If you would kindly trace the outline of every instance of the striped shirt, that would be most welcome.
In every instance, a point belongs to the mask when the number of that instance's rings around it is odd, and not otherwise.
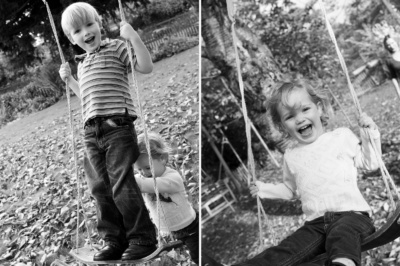
[[[78,69],[77,73],[81,99],[83,120],[84,123],[93,118],[100,117],[105,117],[117,115],[125,115],[127,109],[129,116],[136,117],[136,113],[134,107],[129,88],[128,73],[130,73],[130,65],[128,52],[125,42],[117,39],[102,41],[98,50],[92,53],[77,56],[78,59],[83,57],[83,61],[78,64]]]

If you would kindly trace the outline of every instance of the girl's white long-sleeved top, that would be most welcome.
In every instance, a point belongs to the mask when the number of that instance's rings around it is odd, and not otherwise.
[[[269,198],[292,199],[298,195],[302,203],[302,208],[307,217],[306,220],[312,220],[324,215],[325,212],[356,211],[370,211],[370,207],[363,197],[357,185],[357,168],[361,168],[367,170],[374,170],[379,168],[378,160],[365,130],[361,128],[361,143],[351,130],[347,128],[339,128],[333,131],[324,133],[317,140],[310,144],[306,145],[297,144],[293,147],[287,149],[284,155],[283,172],[283,183],[277,184],[267,184],[259,181],[255,182],[259,190],[258,195],[262,198]],[[380,134],[378,130],[371,130],[371,135],[374,142],[378,148],[378,156],[381,156]]]
[[[150,216],[155,224],[162,232],[167,233],[174,231],[177,231],[186,227],[194,221],[196,217],[196,213],[189,201],[187,196],[182,178],[176,170],[166,167],[165,171],[161,176],[156,178],[157,188],[160,194],[160,201],[161,205],[160,216],[158,214],[156,197],[155,196],[154,182],[153,178],[147,178],[140,176],[135,176],[138,185],[143,195],[146,205],[150,212]]]

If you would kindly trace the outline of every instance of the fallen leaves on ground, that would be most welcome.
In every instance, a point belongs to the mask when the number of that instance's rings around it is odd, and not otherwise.
[[[83,164],[84,152],[80,110],[74,110],[73,115],[79,180],[75,174],[75,170],[68,115],[58,118],[48,125],[36,127],[36,133],[23,137],[20,141],[0,146],[0,261],[0,265],[49,265],[56,260],[55,265],[79,265],[67,254],[73,247],[88,244],[89,237],[94,243],[99,243],[96,227],[96,214],[94,202],[88,192],[84,177]],[[155,76],[142,88],[144,111],[148,129],[160,132],[171,144],[173,148],[170,165],[180,171],[185,180],[194,207],[198,210],[198,181],[199,177],[198,158],[199,106],[198,87],[198,63],[193,61],[196,66],[185,68],[189,63],[179,63],[179,71],[174,71],[179,75],[165,84],[155,85],[161,78]],[[190,265],[189,254],[183,249],[177,249],[166,254],[159,259],[152,261],[150,265]],[[143,130],[138,120],[135,127],[139,133]],[[196,55],[197,50],[193,49],[189,56]],[[78,202],[82,206],[78,214],[77,208]],[[77,237],[77,225],[79,223],[79,232]],[[77,186],[78,180],[81,185],[78,190]]]

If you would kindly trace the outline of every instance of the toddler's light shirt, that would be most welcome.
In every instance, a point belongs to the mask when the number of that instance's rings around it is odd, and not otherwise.
[[[259,189],[258,195],[262,198],[277,198],[290,199],[294,198],[297,192],[302,203],[302,208],[307,217],[307,220],[312,220],[321,216],[326,212],[355,211],[370,211],[370,207],[363,197],[357,185],[357,168],[369,170],[376,170],[379,166],[378,161],[366,134],[365,129],[361,129],[362,144],[350,129],[346,128],[340,128],[333,131],[325,133],[318,138],[315,142],[307,145],[298,144],[286,151],[284,155],[283,174],[283,183],[275,185],[257,181],[256,184]],[[380,148],[380,135],[378,130],[371,130],[372,137]]]
[[[160,230],[165,233],[169,233],[169,231],[177,231],[186,227],[194,221],[196,217],[196,213],[192,206],[188,200],[183,181],[178,171],[167,167],[165,171],[161,176],[156,178],[158,191],[163,197],[160,202],[162,207],[160,212],[160,216],[158,215],[157,206],[154,190],[154,182],[153,178],[147,178],[140,176],[135,176],[138,185],[143,195],[146,205],[149,209],[150,215],[157,228],[160,222]],[[166,202],[165,199],[169,199]]]

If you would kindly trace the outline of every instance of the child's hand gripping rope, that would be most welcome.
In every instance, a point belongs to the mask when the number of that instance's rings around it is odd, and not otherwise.
[[[377,125],[374,122],[371,117],[370,117],[365,113],[361,113],[358,122],[360,127],[365,128],[373,129],[374,130],[378,129]]]
[[[253,197],[257,197],[259,190],[259,189],[255,183],[253,183],[251,184],[249,190],[250,188],[250,192],[252,196]]]
[[[63,64],[62,63],[60,67],[59,74],[62,80],[65,81],[69,79],[71,75],[71,69],[68,62],[67,62]]]

